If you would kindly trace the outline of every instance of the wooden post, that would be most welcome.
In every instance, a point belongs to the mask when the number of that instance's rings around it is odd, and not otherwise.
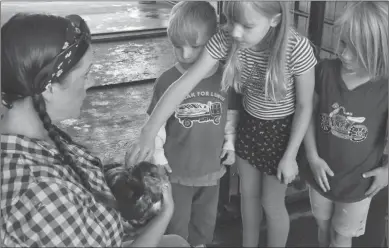
[[[296,28],[298,27],[298,23],[299,17],[298,15],[294,14],[294,24]],[[294,6],[294,10],[296,10],[294,11],[299,10],[299,9],[300,2],[299,1],[295,1]]]
[[[217,4],[217,13],[219,16],[219,24],[223,25],[224,24],[226,23],[226,19],[225,15],[224,15],[222,10],[223,8],[223,1],[218,1]]]
[[[320,53],[320,50],[322,42],[323,27],[324,25],[325,12],[326,2],[324,1],[311,1],[310,13],[309,20],[308,33],[308,37],[313,43],[316,47],[316,56],[318,57]]]

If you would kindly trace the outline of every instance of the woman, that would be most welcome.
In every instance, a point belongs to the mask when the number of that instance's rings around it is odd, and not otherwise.
[[[123,246],[189,246],[184,240],[176,236],[162,237],[172,215],[174,207],[169,184],[164,189],[162,210],[134,240],[128,241],[124,240],[126,225],[119,213],[107,203],[114,198],[105,181],[100,160],[92,155],[83,147],[73,142],[69,136],[52,123],[80,115],[80,108],[86,95],[86,89],[94,84],[89,72],[92,60],[91,42],[89,29],[81,17],[73,15],[65,18],[50,15],[28,14],[17,14],[1,27],[1,64],[2,102],[8,109],[3,115],[0,126],[1,136],[1,194],[1,240],[5,246],[72,246],[76,247],[85,246],[93,247],[108,246],[114,247]]]

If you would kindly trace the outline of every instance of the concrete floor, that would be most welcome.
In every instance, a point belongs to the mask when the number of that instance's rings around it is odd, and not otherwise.
[[[308,198],[287,205],[291,220],[290,232],[287,243],[287,247],[318,247],[317,234],[317,229],[315,221],[310,211],[310,206]],[[388,247],[386,242],[386,246],[382,246],[385,236],[385,217],[388,207],[388,191],[387,188],[383,190],[373,199],[369,213],[365,236],[353,239],[353,247]],[[223,215],[219,218],[214,237],[214,241],[211,247],[238,247],[241,245],[242,231],[238,208],[234,211]],[[263,227],[260,234],[260,243],[259,247],[266,247],[266,224],[263,220]],[[238,200],[236,199],[232,205],[238,205]]]

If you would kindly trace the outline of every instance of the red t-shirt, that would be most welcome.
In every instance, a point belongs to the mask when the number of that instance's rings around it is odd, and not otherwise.
[[[196,178],[220,171],[221,165],[220,155],[224,141],[224,133],[226,122],[227,110],[235,108],[231,101],[231,94],[221,91],[222,68],[220,68],[212,75],[202,80],[186,97],[166,123],[166,141],[164,147],[165,155],[172,170],[172,177]],[[155,84],[153,96],[147,112],[150,115],[155,106],[169,86],[182,76],[182,73],[174,66],[163,73],[157,80]]]

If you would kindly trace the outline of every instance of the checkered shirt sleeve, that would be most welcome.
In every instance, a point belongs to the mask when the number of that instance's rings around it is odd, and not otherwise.
[[[113,215],[106,215],[100,206],[93,206],[93,202],[82,202],[73,196],[71,190],[52,183],[41,182],[34,184],[18,199],[8,208],[11,214],[5,224],[5,231],[4,244],[9,247],[23,246],[24,247],[47,247],[45,246],[55,247],[62,246],[83,247],[118,246],[120,241],[120,233],[114,231],[110,224],[114,224],[115,220]],[[90,205],[89,209],[84,205]]]
[[[2,192],[1,205],[1,242],[7,247],[96,247],[118,247],[122,245],[123,231],[122,218],[118,212],[96,201],[90,192],[86,190],[77,178],[73,170],[59,162],[57,153],[46,143],[38,142],[21,136],[1,135],[1,175],[2,183],[1,188]],[[77,165],[88,173],[88,180],[93,188],[106,193],[110,192],[104,180],[100,161],[76,145],[69,144],[68,148],[77,159]]]

